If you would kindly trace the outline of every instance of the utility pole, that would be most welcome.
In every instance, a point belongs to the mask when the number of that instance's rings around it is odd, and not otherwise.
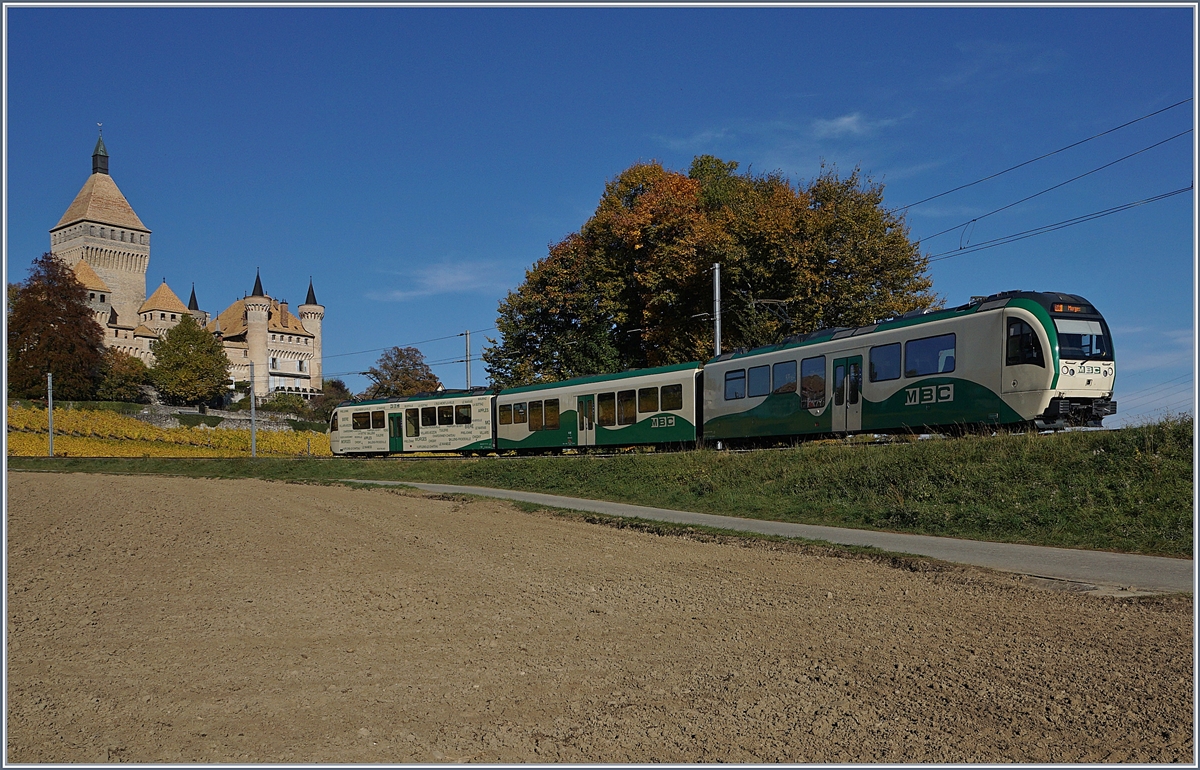
[[[54,457],[53,440],[54,431],[53,422],[53,396],[52,373],[47,373],[48,417],[48,432],[49,442],[48,457]]]
[[[256,458],[256,430],[255,391],[255,371],[253,359],[249,362],[250,372],[249,394],[250,404],[251,442],[251,454],[252,458]]]
[[[715,331],[715,348],[714,357],[721,355],[721,311],[720,288],[720,263],[713,263],[713,270],[714,281],[713,288],[714,313]]]
[[[471,388],[471,357],[470,330],[465,331],[466,349],[466,355],[465,359],[466,363],[466,388],[469,392]]]

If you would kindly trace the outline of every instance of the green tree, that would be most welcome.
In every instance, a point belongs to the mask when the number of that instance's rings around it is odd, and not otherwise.
[[[9,306],[7,337],[7,368],[9,397],[42,398],[46,393],[46,372],[53,373],[54,395],[61,399],[86,400],[94,396],[101,372],[103,345],[103,332],[87,303],[87,293],[68,266],[52,253],[45,253],[33,262],[28,280],[8,290]]]
[[[271,394],[258,408],[263,411],[290,414],[301,416],[307,413],[308,403],[299,393],[277,392]]]
[[[151,344],[151,351],[156,361],[150,373],[151,381],[158,390],[163,401],[170,404],[189,405],[214,403],[229,386],[229,363],[221,345],[214,336],[199,326],[190,315],[184,314],[180,322]]]
[[[125,352],[113,349],[105,350],[102,366],[102,378],[95,397],[101,401],[139,402],[143,400],[142,386],[149,382],[149,371],[142,360]]]
[[[332,379],[323,381],[322,393],[309,401],[308,412],[308,417],[315,421],[328,422],[335,407],[340,403],[352,398],[352,394],[342,379]]]
[[[423,354],[414,347],[393,347],[383,353],[375,365],[365,373],[372,381],[372,385],[363,395],[368,398],[387,398],[408,396],[423,392],[432,392],[441,387],[441,383],[425,362]]]
[[[909,240],[903,219],[882,209],[882,186],[863,178],[857,169],[846,179],[827,167],[807,185],[795,185],[781,174],[737,174],[738,163],[699,155],[686,175],[652,163],[637,163],[608,183],[594,215],[527,271],[525,282],[501,301],[497,323],[500,336],[483,354],[494,384],[509,386],[623,369],[708,358],[713,348],[711,264],[722,265],[723,348],[750,347],[776,343],[787,336],[835,326],[852,325],[938,304],[926,273],[927,261]]]

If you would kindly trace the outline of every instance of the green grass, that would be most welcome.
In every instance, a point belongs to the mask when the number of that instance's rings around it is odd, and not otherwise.
[[[743,517],[978,539],[1188,557],[1192,552],[1192,420],[1188,418],[1113,431],[1007,435],[872,446],[820,442],[787,449],[735,454],[710,450],[597,458],[550,457],[416,462],[335,459],[323,460],[89,460],[9,458],[10,468],[19,468],[309,480],[346,478],[419,481],[517,489]]]

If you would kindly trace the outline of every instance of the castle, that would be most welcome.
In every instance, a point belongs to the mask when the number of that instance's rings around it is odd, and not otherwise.
[[[312,398],[323,388],[321,330],[325,308],[317,302],[310,278],[306,300],[291,313],[287,301],[274,299],[263,291],[261,279],[257,272],[252,292],[214,316],[200,309],[193,288],[186,306],[164,281],[150,296],[146,297],[146,274],[149,264],[151,235],[109,175],[109,157],[101,135],[92,154],[92,173],[55,227],[50,230],[51,251],[71,268],[88,293],[88,303],[104,333],[104,345],[131,354],[152,366],[151,343],[189,314],[220,341],[230,364],[230,375],[235,382],[249,382],[251,361],[255,369],[253,392],[259,399],[281,391]]]

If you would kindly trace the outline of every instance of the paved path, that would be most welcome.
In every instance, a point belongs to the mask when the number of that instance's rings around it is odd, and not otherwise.
[[[1137,592],[1193,592],[1194,564],[1192,560],[959,539],[739,518],[529,492],[467,486],[346,479],[355,483],[409,486],[436,493],[465,494],[530,502],[549,506],[604,514],[824,541],[849,545],[872,546],[891,552],[928,556],[945,561],[1034,576],[1114,587]]]

